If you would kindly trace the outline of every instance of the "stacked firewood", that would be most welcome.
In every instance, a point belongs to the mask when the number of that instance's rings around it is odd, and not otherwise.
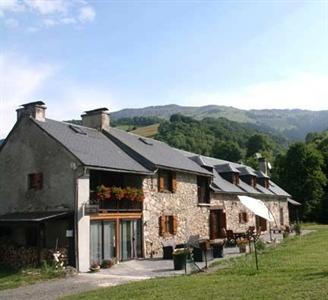
[[[50,265],[55,265],[55,260],[53,255],[54,251],[50,249],[40,249],[36,247],[21,247],[11,244],[4,243],[0,243],[0,261],[2,265],[11,269],[19,269],[29,267],[38,267],[43,262],[44,262]],[[66,248],[62,248],[55,251],[60,253],[59,258],[60,265],[63,266],[67,265],[68,261],[68,256]]]

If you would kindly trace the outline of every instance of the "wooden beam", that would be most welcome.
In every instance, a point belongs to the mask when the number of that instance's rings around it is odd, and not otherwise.
[[[142,217],[142,212],[132,212],[128,213],[101,213],[95,214],[90,216],[90,220],[107,220],[126,219],[141,219]]]

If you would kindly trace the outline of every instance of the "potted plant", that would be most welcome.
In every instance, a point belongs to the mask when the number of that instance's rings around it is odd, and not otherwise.
[[[120,187],[112,187],[111,191],[113,198],[117,199],[118,200],[122,200],[125,196],[125,190]]]
[[[246,251],[249,244],[249,240],[247,239],[239,239],[241,240],[237,240],[237,245],[239,249],[240,253],[245,253],[248,251]]]
[[[129,187],[128,186],[125,190],[125,196],[128,200],[133,201],[135,201],[137,196],[137,191],[136,191],[137,189]]]
[[[136,189],[136,198],[135,200],[139,202],[143,202],[143,201],[145,197],[142,189]]]
[[[90,271],[93,272],[98,272],[100,270],[100,266],[98,262],[93,262],[90,267]]]
[[[224,239],[215,239],[210,241],[211,243],[213,254],[213,258],[223,258],[224,256],[224,247],[226,240]]]
[[[106,269],[112,267],[114,264],[112,260],[108,259],[104,259],[101,264],[101,268]]]
[[[105,185],[101,185],[99,186],[98,186],[96,191],[98,192],[96,194],[97,200],[109,200],[111,197],[111,188],[109,187],[103,186]]]
[[[173,251],[173,258],[174,266],[174,270],[181,270],[185,269],[187,256],[191,254],[191,252],[189,248],[178,248]]]

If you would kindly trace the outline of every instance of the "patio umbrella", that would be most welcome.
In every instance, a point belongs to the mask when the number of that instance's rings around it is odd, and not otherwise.
[[[257,215],[265,219],[270,222],[274,222],[275,221],[273,215],[263,201],[247,196],[238,196],[238,197],[242,204]]]

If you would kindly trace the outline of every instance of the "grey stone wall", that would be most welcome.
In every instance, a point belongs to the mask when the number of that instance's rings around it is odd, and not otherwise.
[[[226,223],[227,229],[232,230],[235,232],[243,232],[247,230],[251,226],[255,226],[255,214],[243,205],[242,205],[237,196],[238,195],[227,194],[211,193],[211,205],[223,206],[226,216]],[[239,223],[239,213],[246,212],[248,215],[248,222],[244,223]]]
[[[43,131],[27,117],[19,122],[9,138],[8,141],[0,152],[0,214],[4,214],[10,212],[37,211],[74,210],[75,176],[75,172],[72,168],[72,163],[78,164],[78,162],[72,155],[67,152],[54,140]],[[28,190],[28,174],[43,172],[43,186],[42,190]]]
[[[276,224],[272,225],[275,227],[288,226],[290,226],[289,219],[289,215],[287,199],[285,200],[287,201],[280,200],[282,201],[278,201],[270,200],[266,201],[266,203],[268,206],[274,217],[275,221]],[[283,212],[283,218],[281,221],[280,208],[282,208]]]
[[[226,194],[222,193],[211,193],[211,206],[222,206],[226,214],[226,219],[227,229],[233,230],[235,232],[242,232],[247,230],[251,226],[256,226],[256,217],[254,213],[248,209],[243,205],[241,203],[236,195]],[[259,199],[265,202],[265,203],[271,211],[276,222],[271,224],[272,227],[280,227],[280,208],[283,208],[283,220],[284,226],[289,226],[289,215],[288,210],[287,199],[273,198],[268,198],[262,195],[263,196],[255,196]],[[239,223],[239,212],[246,212],[248,215],[248,223]],[[266,227],[269,228],[269,222]]]
[[[143,187],[145,195],[143,215],[144,241],[145,257],[149,257],[152,251],[154,256],[162,256],[162,243],[173,240],[177,243],[184,243],[193,235],[198,235],[202,238],[209,238],[209,208],[205,206],[198,206],[197,185],[197,176],[188,174],[177,173],[177,191],[174,193],[167,192],[159,193],[157,186],[157,177],[146,177],[143,182]],[[159,235],[159,217],[162,215],[176,215],[178,220],[177,233],[175,236],[169,234],[164,237]]]

